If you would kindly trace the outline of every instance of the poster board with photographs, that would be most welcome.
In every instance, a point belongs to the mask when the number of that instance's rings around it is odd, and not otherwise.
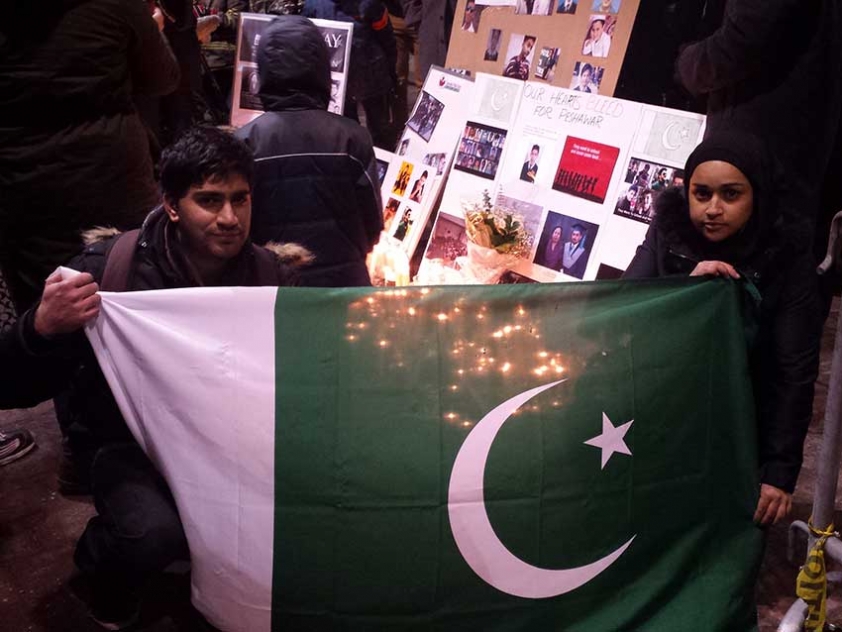
[[[532,80],[594,94],[613,95],[626,51],[640,0],[458,0],[446,66],[525,80]]]
[[[704,116],[549,86],[541,82],[525,83],[515,123],[509,134],[510,143],[494,182],[480,192],[451,175],[442,205],[418,274],[422,283],[511,282],[543,282],[585,280],[618,277],[631,260],[654,215],[652,205],[657,195],[669,186],[682,184],[682,165],[703,136]],[[511,239],[511,247],[505,248],[505,256],[488,255],[485,262],[478,262],[475,244],[483,242],[483,224],[492,221],[498,225],[494,239]],[[510,215],[518,228],[506,234],[505,225]],[[483,75],[477,75],[477,84],[482,85]]]
[[[485,190],[493,190],[500,174],[500,168],[508,148],[513,142],[511,132],[514,127],[524,86],[523,82],[482,73],[475,78],[475,97],[466,113],[466,118],[460,131],[452,169],[439,207],[452,215],[461,215],[464,198],[479,199]]]
[[[620,177],[613,199],[606,200],[611,212],[605,223],[604,245],[600,253],[600,267],[597,271],[597,278],[610,278],[626,268],[635,254],[636,246],[641,243],[655,215],[654,202],[660,192],[671,186],[684,186],[683,168],[690,154],[703,137],[705,124],[704,116],[655,106],[641,105],[641,116],[624,162],[619,166]]]
[[[437,202],[445,175],[450,169],[455,148],[466,117],[467,109],[473,100],[475,86],[472,78],[433,67],[428,74],[407,122],[385,174],[381,190],[384,207],[384,238],[395,247],[400,247],[410,258],[415,251],[431,212]]]
[[[263,106],[259,96],[259,81],[257,71],[257,51],[262,34],[276,16],[263,14],[241,13],[238,32],[233,87],[233,99],[230,124],[235,127],[240,127],[260,116],[263,112]],[[321,31],[331,55],[331,96],[328,110],[339,115],[343,114],[344,103],[351,49],[350,45],[353,32],[353,23],[316,19],[310,19]]]

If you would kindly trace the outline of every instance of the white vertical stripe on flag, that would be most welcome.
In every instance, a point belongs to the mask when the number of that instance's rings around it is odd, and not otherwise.
[[[102,313],[86,330],[106,377],[133,434],[167,479],[177,503],[191,549],[193,603],[214,625],[225,631],[267,632],[270,628],[273,555],[275,392],[274,307],[278,288],[199,288],[102,294]]]

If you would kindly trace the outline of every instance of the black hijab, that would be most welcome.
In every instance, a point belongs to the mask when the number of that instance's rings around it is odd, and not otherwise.
[[[753,196],[753,210],[748,222],[738,233],[721,242],[709,242],[693,227],[690,246],[702,259],[715,259],[729,262],[739,267],[750,267],[760,272],[784,245],[785,236],[783,230],[786,193],[784,172],[760,138],[740,131],[721,130],[705,139],[690,155],[685,166],[685,194],[688,200],[690,196],[690,183],[693,173],[700,164],[709,161],[722,161],[731,164],[744,174],[751,185]],[[689,223],[689,204],[686,210]]]

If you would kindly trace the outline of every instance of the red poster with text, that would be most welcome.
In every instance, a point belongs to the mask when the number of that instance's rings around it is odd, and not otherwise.
[[[619,148],[569,136],[565,144],[553,184],[553,189],[595,202],[603,203],[605,199],[612,174],[619,155]]]

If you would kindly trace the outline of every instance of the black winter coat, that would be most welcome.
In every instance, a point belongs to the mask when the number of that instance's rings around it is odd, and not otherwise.
[[[382,208],[374,153],[369,133],[356,122],[326,111],[330,95],[330,78],[327,51],[318,30],[305,17],[286,16],[273,22],[262,38],[259,61],[261,96],[267,112],[235,133],[252,148],[256,159],[252,211],[252,237],[257,244],[272,241],[300,243],[315,255],[315,262],[300,274],[300,285],[330,287],[370,285],[370,280],[364,259],[378,241],[383,225]]]
[[[387,14],[386,5],[380,0],[305,0],[302,13],[305,17],[353,23],[352,49],[350,59],[346,90],[351,98],[360,101],[386,95],[396,87],[397,47],[393,29]],[[346,104],[350,101],[346,97]]]
[[[140,0],[64,0],[48,5],[16,1],[0,22],[0,234],[2,262],[25,275],[27,284],[36,288],[51,271],[81,250],[80,232],[100,224],[134,229],[159,202],[147,133],[131,100],[135,94],[160,95],[173,91],[179,81],[178,65],[149,13],[148,5]]]
[[[677,62],[680,80],[691,93],[708,97],[706,137],[722,129],[739,129],[763,139],[783,166],[792,194],[788,203],[809,221],[819,214],[819,194],[825,178],[839,179],[837,174],[828,175],[828,165],[834,151],[839,152],[842,117],[842,4],[837,0],[728,0],[722,26],[709,37],[686,48]]]
[[[55,339],[44,339],[33,329],[35,307],[22,316],[13,329],[0,336],[0,409],[29,407],[51,398],[69,388],[69,438],[75,455],[92,458],[97,449],[108,443],[129,442],[133,440],[101,371],[91,347],[82,331]],[[200,285],[186,264],[183,253],[171,223],[160,208],[149,215],[141,231],[130,269],[127,285],[130,291],[192,287]],[[279,260],[269,269],[266,256],[258,258],[255,253],[258,247],[247,242],[240,255],[231,261],[218,286],[290,285],[295,277],[290,268]],[[91,274],[100,283],[114,238],[99,241],[89,246],[68,264],[70,268]]]
[[[801,466],[803,444],[812,415],[813,388],[818,371],[818,361],[823,319],[823,311],[817,288],[818,280],[814,261],[807,247],[790,248],[781,242],[748,255],[736,266],[741,276],[755,284],[762,298],[756,313],[746,315],[747,319],[756,320],[757,334],[750,351],[757,414],[761,481],[789,492],[793,491]],[[691,224],[683,191],[669,188],[656,201],[656,218],[623,278],[650,278],[674,275],[689,275],[700,261],[707,259],[700,238]]]

